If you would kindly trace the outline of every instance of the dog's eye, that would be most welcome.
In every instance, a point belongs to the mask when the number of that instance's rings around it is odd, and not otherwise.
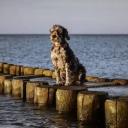
[[[56,35],[52,35],[52,38],[56,38],[57,36]]]

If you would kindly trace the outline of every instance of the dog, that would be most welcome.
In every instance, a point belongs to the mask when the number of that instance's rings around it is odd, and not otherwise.
[[[71,39],[70,38],[67,29],[60,25],[55,25],[57,24],[53,25],[51,29],[50,30],[50,39],[52,44],[51,53],[51,59],[54,66],[56,79],[56,84],[61,85],[69,86],[72,85],[76,85],[76,83],[78,80],[80,84],[83,84],[85,82],[86,74],[86,70],[82,64],[80,64],[78,59],[74,54],[67,41]]]

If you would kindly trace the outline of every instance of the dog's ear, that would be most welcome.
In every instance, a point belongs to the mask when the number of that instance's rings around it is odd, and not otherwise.
[[[66,39],[69,40],[70,40],[70,38],[68,32],[66,28],[64,28],[64,34]]]
[[[57,29],[57,25],[55,23],[49,30],[50,33],[56,30]]]

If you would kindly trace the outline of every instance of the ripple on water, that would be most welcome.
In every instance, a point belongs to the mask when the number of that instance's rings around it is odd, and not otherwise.
[[[67,126],[65,127],[69,127],[73,124],[77,125],[78,124],[74,121],[66,119],[58,114],[57,113],[54,109],[50,109],[40,110],[35,106],[31,105],[33,104],[28,104],[23,102],[20,100],[16,100],[12,97],[6,96],[2,96],[1,94],[0,99],[0,127],[3,128],[21,128],[19,127],[26,128],[38,128],[42,126],[43,127],[48,128],[53,127],[53,128],[57,127],[57,128],[61,127],[65,128],[63,127]]]
[[[69,44],[70,46],[73,50],[75,54],[83,65],[86,66],[88,76],[89,75],[96,75],[102,77],[111,77],[115,78],[115,77],[128,79],[128,72],[126,72],[128,69],[127,62],[128,64],[128,36],[119,35],[117,36],[112,36],[94,35],[90,36],[84,35],[72,35]],[[4,61],[9,63],[20,64],[28,66],[42,67],[47,68],[53,68],[53,66],[51,62],[50,54],[51,44],[48,35],[28,35],[2,36],[1,34],[0,39],[0,61]]]

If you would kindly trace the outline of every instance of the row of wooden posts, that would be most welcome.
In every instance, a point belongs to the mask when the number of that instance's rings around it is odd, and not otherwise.
[[[39,75],[53,78],[54,79],[55,79],[55,75],[54,70],[47,69],[35,67],[31,67],[20,65],[11,64],[5,63],[0,62],[0,72],[4,73],[4,74],[19,75]],[[111,82],[115,85],[124,85],[128,84],[128,80],[126,79],[114,79],[102,78],[94,76],[86,76],[86,80],[88,81],[95,82]]]
[[[128,126],[128,97],[109,97],[108,93],[103,92],[89,91],[88,90],[86,86],[71,86],[67,87],[65,86],[49,85],[49,83],[42,81],[30,81],[30,79],[44,76],[56,78],[53,74],[53,71],[46,69],[37,68],[33,68],[16,65],[9,64],[5,63],[0,63],[0,94],[9,94],[18,98],[20,98],[27,102],[31,103],[36,104],[41,108],[42,107],[51,107],[55,106],[56,110],[60,113],[67,114],[71,113],[75,115],[76,115],[78,121],[82,121],[86,124],[98,124],[102,128],[106,127],[107,128],[127,128]]]

